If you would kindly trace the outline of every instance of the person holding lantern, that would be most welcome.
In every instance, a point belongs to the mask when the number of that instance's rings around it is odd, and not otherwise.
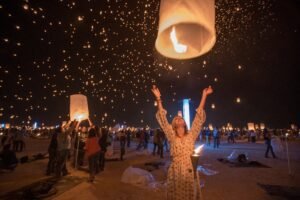
[[[167,183],[167,200],[183,200],[200,199],[200,187],[199,182],[195,183],[194,172],[191,157],[193,153],[194,147],[195,142],[205,121],[206,117],[204,109],[205,103],[207,96],[213,92],[211,85],[203,90],[202,95],[201,101],[199,106],[196,110],[196,114],[192,125],[190,130],[187,129],[187,125],[183,118],[179,116],[175,116],[170,125],[166,117],[167,111],[163,108],[161,98],[161,94],[159,90],[156,86],[153,86],[152,91],[155,97],[157,102],[158,108],[156,115],[157,120],[165,134],[170,144],[170,148],[171,162],[170,166],[168,170]],[[196,183],[196,192],[194,187]]]

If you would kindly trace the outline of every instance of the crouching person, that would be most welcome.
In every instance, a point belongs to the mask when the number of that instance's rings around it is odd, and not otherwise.
[[[89,168],[90,177],[89,178],[89,182],[93,182],[95,177],[95,174],[99,172],[99,158],[101,147],[100,149],[99,142],[98,144],[99,139],[97,135],[96,130],[93,128],[92,127],[89,131],[85,146],[86,154],[88,158]]]

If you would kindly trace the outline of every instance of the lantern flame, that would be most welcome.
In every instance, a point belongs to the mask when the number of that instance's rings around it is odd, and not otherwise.
[[[74,118],[78,121],[82,121],[81,120],[83,117],[83,115],[78,115]]]
[[[203,144],[201,145],[194,150],[194,154],[198,154],[196,155],[200,154],[201,151],[204,145]]]
[[[177,53],[185,53],[187,50],[187,45],[181,44],[179,43],[177,38],[176,35],[176,31],[174,26],[173,25],[172,30],[170,34],[170,38],[172,42],[174,49]]]

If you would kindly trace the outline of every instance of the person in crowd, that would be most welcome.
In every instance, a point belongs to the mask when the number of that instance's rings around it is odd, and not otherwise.
[[[18,161],[17,156],[16,158],[16,153],[10,149],[11,145],[9,144],[5,144],[7,145],[4,145],[3,149],[0,153],[0,169],[10,170],[12,171],[17,167]]]
[[[158,146],[158,142],[159,138],[158,139],[159,135],[159,129],[157,129],[154,131],[153,140],[153,148],[152,155],[154,155],[155,157],[157,146]]]
[[[138,133],[138,140],[139,142],[137,147],[136,150],[139,150],[143,147],[145,147],[145,143],[144,145],[145,141],[145,132],[143,130],[139,130]]]
[[[71,140],[71,134],[78,123],[77,121],[70,121],[63,127],[60,128],[62,129],[60,133],[59,135],[58,133],[57,140],[57,154],[56,173],[56,177],[59,178],[62,176],[66,176],[68,173],[68,171],[66,165],[67,160],[70,152]]]
[[[93,128],[91,128],[88,133],[88,137],[86,141],[85,147],[86,153],[88,159],[89,167],[89,182],[93,182],[95,178],[95,174],[99,171],[99,156],[101,148],[100,149],[99,142],[99,137],[98,137],[95,129]]]
[[[158,138],[157,142],[158,148],[158,155],[160,155],[160,158],[163,158],[163,154],[164,150],[163,149],[164,145],[166,138],[165,140],[165,135],[163,131],[160,129],[158,129]]]
[[[105,154],[107,150],[108,140],[108,130],[105,128],[101,128],[101,138],[99,140],[100,149],[99,162],[99,170],[102,171],[104,170],[105,164]]]
[[[206,145],[210,146],[211,135],[211,131],[208,129],[206,129],[206,134],[205,132],[206,140]]]
[[[233,129],[229,131],[228,138],[228,143],[233,142],[231,143],[235,143],[234,133],[234,129]]]
[[[219,148],[220,141],[220,137],[218,128],[216,127],[214,127],[213,132],[214,144],[214,148]]]
[[[123,130],[121,130],[119,134],[120,148],[120,160],[123,161],[123,157],[125,154],[125,150],[126,138],[125,131]]]
[[[150,138],[149,132],[150,131],[146,130],[146,128],[143,129],[144,135],[144,149],[147,149],[148,147],[149,138]]]
[[[250,133],[251,142],[254,143],[256,142],[256,132],[253,130],[251,130]]]
[[[212,87],[205,88],[202,93],[202,96],[200,104],[196,111],[196,114],[192,125],[190,130],[188,131],[186,123],[183,118],[179,116],[175,116],[170,126],[166,116],[167,112],[163,107],[161,99],[161,94],[159,90],[156,86],[153,86],[152,91],[155,97],[158,104],[158,110],[156,116],[157,120],[165,134],[167,138],[170,143],[171,164],[168,170],[167,183],[167,200],[173,200],[177,199],[184,200],[199,199],[200,193],[200,186],[199,182],[195,183],[193,166],[191,160],[191,156],[193,153],[195,141],[199,134],[203,126],[206,117],[204,107],[207,96],[213,92]],[[195,185],[197,185],[195,193],[194,191]]]
[[[271,151],[271,153],[274,159],[275,157],[276,159],[276,156],[273,150],[273,148],[271,144],[271,142],[272,136],[270,132],[265,128],[263,131],[263,135],[264,137],[265,143],[267,146],[267,148],[265,154],[265,158],[268,158],[269,151]]]
[[[59,127],[55,129],[55,131],[52,136],[51,139],[50,143],[48,147],[49,159],[47,167],[46,175],[50,175],[55,172],[56,163],[57,159],[57,138],[58,134],[61,134],[61,127]]]
[[[127,148],[131,147],[130,146],[131,140],[131,131],[128,129],[130,128],[128,128],[125,133],[126,135]]]

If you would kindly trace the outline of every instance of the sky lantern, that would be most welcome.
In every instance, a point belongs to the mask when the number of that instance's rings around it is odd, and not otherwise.
[[[213,47],[216,41],[215,20],[215,0],[190,0],[186,1],[178,0],[161,0],[159,16],[159,25],[157,38],[155,44],[157,51],[165,57],[177,59],[188,59],[197,57],[206,53]]]
[[[254,123],[250,122],[246,125],[248,126],[248,130],[255,130],[255,128]]]
[[[86,96],[79,94],[75,94],[70,96],[70,118],[72,121],[75,120],[79,121],[84,120],[89,118],[89,112],[87,98]]]

